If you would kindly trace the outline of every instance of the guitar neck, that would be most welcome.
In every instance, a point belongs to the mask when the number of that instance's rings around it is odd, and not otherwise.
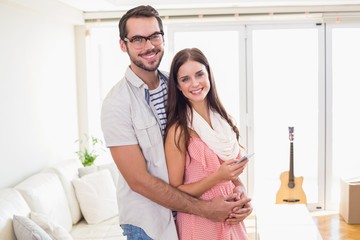
[[[293,143],[291,140],[290,145],[290,161],[289,176],[289,182],[294,182],[294,161],[293,156],[294,150]]]
[[[295,187],[294,174],[294,162],[293,155],[294,149],[293,145],[294,135],[294,127],[289,127],[289,131],[290,149],[290,167],[289,174],[288,179],[289,177],[288,186],[289,188],[293,188]]]

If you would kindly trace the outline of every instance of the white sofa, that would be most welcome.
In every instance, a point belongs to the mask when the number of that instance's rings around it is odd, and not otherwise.
[[[47,168],[42,171],[31,176],[12,188],[0,189],[0,240],[45,239],[104,240],[112,240],[127,239],[122,234],[118,221],[116,202],[116,192],[115,188],[118,176],[118,174],[115,164],[110,164],[83,168],[79,160],[75,159],[71,159],[62,162],[54,166]],[[45,237],[29,237],[21,237],[21,235],[28,234],[28,230],[40,235],[44,233]]]

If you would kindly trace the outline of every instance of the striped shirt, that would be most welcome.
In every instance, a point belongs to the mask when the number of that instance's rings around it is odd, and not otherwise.
[[[162,135],[164,135],[167,121],[166,112],[167,91],[166,81],[160,77],[160,82],[159,86],[155,89],[151,90],[149,90],[150,96],[150,100],[155,108],[159,118],[161,126]]]

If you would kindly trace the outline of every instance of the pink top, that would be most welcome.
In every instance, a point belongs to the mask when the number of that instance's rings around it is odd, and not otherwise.
[[[243,223],[235,225],[230,225],[225,222],[216,222],[194,215],[182,213],[178,212],[176,220],[177,227],[180,240],[246,240],[247,238],[246,229]],[[206,177],[215,171],[221,165],[221,161],[215,153],[198,137],[191,136],[186,157],[184,184],[186,184],[198,181]],[[220,195],[228,195],[233,193],[234,185],[230,180],[226,182],[223,182],[216,185],[203,194],[200,199],[208,200]]]

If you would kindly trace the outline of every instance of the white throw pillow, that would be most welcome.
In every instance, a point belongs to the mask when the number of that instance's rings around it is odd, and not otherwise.
[[[83,167],[78,169],[79,177],[82,177],[88,174],[89,174],[103,170],[108,169],[110,172],[114,182],[115,186],[116,186],[118,181],[119,175],[119,171],[115,163],[113,162],[111,163],[99,165],[95,165],[86,167]]]
[[[30,219],[26,217],[22,216],[14,215],[13,218],[13,226],[14,230],[17,240],[52,240],[50,236],[39,226]]]
[[[74,186],[77,197],[84,217],[88,224],[96,224],[103,221],[115,216],[118,214],[116,191],[114,183],[109,170],[105,169],[94,173],[88,174],[79,179],[75,179],[72,181]]]
[[[70,234],[66,229],[61,226],[54,223],[45,215],[40,213],[32,212],[31,211],[30,218],[38,225],[54,240],[73,240],[73,239]]]

